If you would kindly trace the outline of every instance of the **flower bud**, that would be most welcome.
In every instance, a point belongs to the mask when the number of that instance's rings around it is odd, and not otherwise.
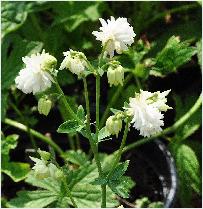
[[[113,135],[117,135],[115,136],[118,137],[118,133],[121,131],[122,127],[122,120],[118,118],[115,116],[111,116],[107,119],[106,123],[106,127],[109,133]]]
[[[63,177],[63,172],[52,163],[51,162],[48,166],[49,172],[50,172],[50,176],[56,179],[59,179]]]
[[[43,54],[42,53],[42,58],[41,69],[45,71],[50,71],[50,72],[52,71],[56,68],[57,62],[56,58],[53,56],[47,53]]]
[[[51,109],[52,104],[51,100],[43,98],[40,98],[38,102],[38,109],[39,113],[45,115],[46,117],[49,113]]]
[[[117,86],[119,84],[123,85],[124,75],[124,70],[122,66],[120,65],[119,65],[115,68],[112,66],[109,67],[107,73],[108,81],[110,85],[110,87],[113,85]]]
[[[49,152],[43,151],[39,149],[37,151],[40,155],[41,159],[46,160],[44,161],[48,161],[50,159],[51,155]]]

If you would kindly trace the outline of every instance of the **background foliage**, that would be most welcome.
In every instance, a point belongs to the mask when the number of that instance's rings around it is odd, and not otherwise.
[[[201,91],[202,46],[201,35],[201,4],[197,2],[98,2],[14,2],[4,1],[1,9],[2,21],[2,81],[1,116],[3,121],[7,116],[13,118],[44,133],[49,131],[64,147],[64,143],[58,135],[54,133],[58,126],[61,117],[69,118],[59,104],[59,109],[54,108],[46,120],[37,114],[36,109],[37,100],[31,95],[24,95],[14,87],[14,79],[23,65],[21,58],[39,51],[43,48],[58,59],[58,67],[63,58],[61,53],[70,49],[83,51],[88,56],[93,59],[97,56],[101,49],[100,44],[96,41],[91,32],[99,28],[98,17],[107,18],[111,15],[117,17],[127,17],[136,34],[135,46],[119,59],[128,74],[128,81],[124,87],[108,89],[106,78],[102,79],[102,94],[104,107],[110,100],[113,104],[114,109],[122,107],[124,101],[140,88],[152,90],[150,91],[172,89],[172,95],[169,99],[170,106],[174,106],[174,111],[166,115],[166,127],[182,116],[193,105]],[[170,149],[175,159],[179,178],[178,206],[185,207],[195,207],[200,205],[201,193],[201,110],[198,110],[190,120],[173,135],[167,138]],[[21,151],[31,147],[27,139],[31,135],[8,135],[18,132],[4,125],[2,141],[2,172],[11,177],[8,181],[4,175],[5,181],[10,183],[12,187],[22,188],[15,183],[25,178],[29,169],[28,161]],[[65,91],[70,97],[73,107],[77,107],[76,101],[80,104],[84,103],[82,96],[82,84],[70,73],[62,70],[59,74],[59,80]],[[12,150],[17,146],[17,139],[19,143],[15,153],[22,153],[18,160],[25,162],[14,162],[11,156],[16,156]],[[90,79],[89,84],[92,93],[91,98],[94,106],[94,81]],[[42,126],[43,122],[53,118],[53,112],[59,118],[53,122],[47,122],[46,126]],[[113,97],[115,91],[119,98]],[[66,154],[71,159],[71,154]],[[42,197],[47,196],[43,192]],[[43,145],[38,143],[39,147]]]

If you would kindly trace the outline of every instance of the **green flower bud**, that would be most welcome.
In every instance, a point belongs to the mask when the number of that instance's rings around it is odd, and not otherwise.
[[[106,128],[108,132],[112,135],[116,135],[116,137],[118,137],[118,133],[121,131],[122,127],[122,121],[121,119],[114,116],[111,116],[107,119],[106,124]]]
[[[41,159],[46,160],[44,161],[48,161],[50,159],[51,155],[49,152],[43,151],[39,149],[37,151],[40,155]]]
[[[108,81],[110,85],[110,88],[113,84],[114,85],[116,86],[120,84],[123,85],[124,75],[124,70],[122,66],[120,65],[119,65],[115,68],[112,66],[109,67],[107,73]]]
[[[41,69],[45,71],[50,71],[50,72],[52,71],[56,68],[57,62],[56,58],[53,56],[47,53],[44,53],[42,57]]]
[[[51,109],[52,104],[51,100],[43,98],[40,98],[38,102],[38,109],[39,113],[45,115],[46,117],[49,113]]]

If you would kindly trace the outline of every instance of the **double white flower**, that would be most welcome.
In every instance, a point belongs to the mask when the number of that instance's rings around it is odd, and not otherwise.
[[[131,123],[135,123],[134,124],[135,129],[139,130],[141,135],[145,137],[149,137],[161,131],[162,130],[161,126],[165,125],[163,120],[164,116],[161,112],[162,111],[167,111],[167,109],[171,109],[172,108],[165,104],[168,101],[165,97],[169,94],[170,90],[161,93],[158,91],[153,93],[146,91],[141,90],[140,94],[136,94],[134,98],[130,98],[129,107],[125,108],[126,110],[127,108],[127,114],[133,117]]]
[[[101,18],[99,19],[101,23],[102,27],[100,27],[100,31],[93,31],[92,35],[95,35],[97,40],[101,41],[103,46],[105,46],[105,49],[108,54],[112,57],[114,56],[114,51],[116,51],[120,55],[123,51],[128,49],[128,44],[129,46],[134,42],[134,38],[136,35],[133,30],[133,26],[132,28],[127,21],[127,18],[120,18],[116,19],[112,17],[106,21],[105,20]]]
[[[77,75],[81,75],[84,71],[87,66],[87,64],[84,58],[85,58],[85,55],[81,52],[74,51],[70,49],[71,50],[63,53],[65,57],[60,66],[59,70],[62,70],[66,68],[70,70],[73,73]]]
[[[54,81],[50,73],[53,71],[56,66],[57,61],[55,57],[51,56],[49,53],[45,53],[43,50],[42,54],[36,53],[38,54],[33,54],[29,57],[27,56],[22,58],[23,62],[24,62],[25,66],[19,73],[15,80],[16,86],[17,88],[21,90],[25,93],[31,93],[35,94],[43,91],[50,87],[51,87],[52,82],[54,82]]]

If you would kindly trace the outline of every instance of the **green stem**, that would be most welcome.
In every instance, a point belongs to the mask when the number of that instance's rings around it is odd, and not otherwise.
[[[121,145],[117,153],[116,152],[116,157],[112,167],[107,177],[108,178],[110,177],[118,164],[120,160],[122,153],[124,147],[127,139],[127,136],[129,128],[129,118],[126,123],[124,132],[122,140]]]
[[[55,85],[57,89],[57,91],[63,96],[60,97],[65,107],[72,117],[76,120],[81,123],[81,122],[70,106],[67,101],[63,92],[60,86],[57,81],[56,79],[55,81]]]
[[[100,127],[99,123],[100,121],[99,114],[100,98],[100,77],[97,73],[96,78],[96,138],[98,138],[99,128]]]
[[[98,153],[98,149],[96,145],[95,144],[94,139],[92,138],[90,126],[90,115],[89,100],[87,86],[86,78],[83,78],[84,87],[85,95],[86,106],[87,116],[86,128],[88,133],[89,139],[90,144],[92,151],[94,154],[95,161],[98,169],[99,176],[101,177],[102,175],[102,169],[101,164]],[[101,207],[104,208],[106,207],[106,186],[104,185],[101,186],[102,192],[102,200]]]
[[[122,90],[127,84],[131,79],[133,75],[132,73],[129,73],[126,77],[122,87],[121,84],[114,93],[103,114],[102,119],[101,117],[100,128],[102,128],[103,127],[110,112],[110,108],[112,108],[120,95],[120,94],[122,91]]]
[[[67,195],[69,196],[72,203],[74,207],[74,208],[78,208],[78,207],[73,197],[72,196],[71,192],[67,184],[66,179],[63,179],[64,186],[66,190]]]
[[[175,122],[172,126],[165,129],[160,133],[148,138],[144,138],[139,140],[138,141],[128,145],[124,147],[123,152],[123,153],[128,151],[129,150],[137,147],[143,144],[144,144],[164,135],[171,133],[175,131],[180,127],[201,107],[202,101],[201,96],[201,94],[195,103],[189,111],[182,116],[179,120]]]
[[[74,142],[74,140],[73,136],[69,134],[68,137],[69,144],[71,149],[74,150],[76,150]]]
[[[64,153],[61,149],[51,138],[47,137],[36,131],[32,129],[30,129],[30,133],[37,138],[53,147],[53,149],[57,152],[62,156]],[[3,121],[4,123],[19,129],[25,132],[27,132],[27,127],[25,125],[18,122],[10,119],[8,118],[7,118]]]

